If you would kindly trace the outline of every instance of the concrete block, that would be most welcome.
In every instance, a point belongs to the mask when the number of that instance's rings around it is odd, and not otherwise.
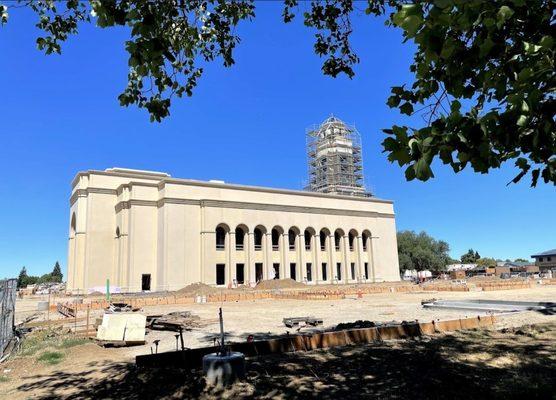
[[[146,316],[140,314],[130,313],[115,313],[113,314],[104,314],[102,322],[97,331],[97,339],[104,341],[117,341],[140,342],[145,342],[145,334]]]

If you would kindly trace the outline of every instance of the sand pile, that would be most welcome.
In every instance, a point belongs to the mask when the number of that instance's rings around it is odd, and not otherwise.
[[[282,289],[295,288],[302,288],[307,286],[300,282],[298,282],[292,279],[274,279],[272,280],[264,280],[258,283],[255,289],[260,290]]]
[[[215,288],[203,283],[195,283],[188,285],[183,288],[176,291],[176,294],[181,295],[206,295],[215,293],[219,292],[219,289]]]

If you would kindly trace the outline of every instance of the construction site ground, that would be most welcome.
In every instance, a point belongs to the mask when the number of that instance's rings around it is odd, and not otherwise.
[[[551,388],[556,387],[556,316],[531,311],[497,317],[496,328],[505,332],[474,331],[442,335],[417,341],[411,340],[365,346],[345,347],[306,353],[275,355],[248,361],[248,379],[218,394],[204,388],[198,372],[172,371],[161,373],[134,370],[135,355],[150,353],[155,340],[160,340],[158,352],[176,350],[175,331],[148,331],[145,345],[130,347],[104,348],[92,343],[77,341],[71,345],[56,347],[55,351],[62,353],[61,360],[55,366],[39,360],[42,349],[30,356],[17,356],[0,365],[0,397],[18,398],[169,398],[222,397],[237,398],[254,396],[272,398],[311,397],[357,397],[356,393],[397,398],[428,398],[446,394],[456,398],[462,398],[461,385],[471,385],[466,391],[466,397],[487,387],[504,397],[511,387],[518,395],[523,388],[517,384],[531,374],[526,387],[542,394],[551,393]],[[323,327],[300,329],[306,331],[331,328],[340,323],[368,320],[376,322],[451,319],[480,314],[451,310],[432,310],[421,307],[421,301],[429,299],[475,299],[541,301],[556,301],[556,285],[525,289],[482,292],[445,292],[385,293],[331,300],[282,300],[270,299],[217,303],[147,306],[142,311],[146,315],[188,310],[201,317],[208,325],[184,333],[185,348],[212,346],[219,328],[215,320],[222,305],[227,341],[245,341],[250,334],[256,340],[297,330],[284,327],[282,321],[284,317],[313,316],[323,319]],[[18,300],[16,306],[17,320],[35,313],[39,298]],[[91,311],[91,320],[103,313],[99,310]],[[56,312],[50,312],[49,319],[61,318]],[[448,384],[446,379],[458,380],[458,385]],[[519,328],[533,323],[535,327]]]

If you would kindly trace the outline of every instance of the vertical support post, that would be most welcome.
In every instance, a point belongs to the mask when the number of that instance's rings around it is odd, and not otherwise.
[[[47,316],[47,323],[48,327],[50,325],[49,322],[50,306],[50,288],[48,288],[48,299]]]
[[[109,279],[106,279],[106,299],[109,303],[110,301],[110,283]]]
[[[90,306],[88,303],[87,307],[86,318],[86,329],[85,333],[86,337],[89,337],[89,326],[90,310]]]
[[[220,355],[224,355],[225,354],[224,333],[223,320],[222,309],[220,306],[219,310],[219,314],[220,332],[220,339],[221,337],[220,344]]]

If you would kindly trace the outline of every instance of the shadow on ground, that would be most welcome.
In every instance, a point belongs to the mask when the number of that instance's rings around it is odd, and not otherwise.
[[[303,353],[275,355],[248,360],[248,375],[246,380],[223,391],[207,390],[200,372],[162,369],[142,371],[127,363],[90,364],[85,372],[78,375],[61,372],[27,377],[18,390],[38,399],[107,399],[198,398],[313,398],[326,399],[365,398],[434,399],[439,398],[464,399],[554,399],[556,384],[556,324],[546,324],[531,327],[501,331],[470,331],[428,339],[387,343],[357,347],[346,347]]]

